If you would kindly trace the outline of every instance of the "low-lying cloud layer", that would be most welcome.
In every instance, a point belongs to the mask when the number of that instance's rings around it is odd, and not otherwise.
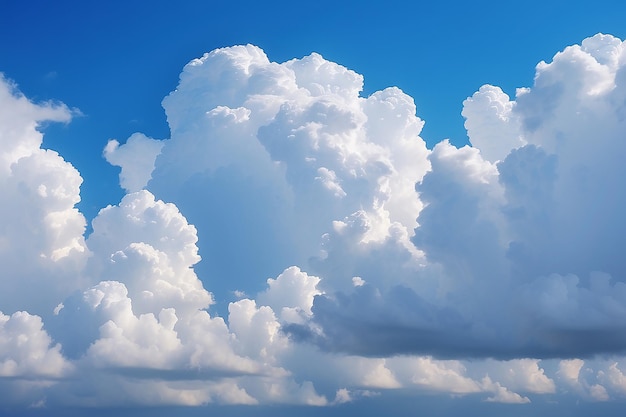
[[[80,199],[81,175],[56,152],[42,149],[41,122],[70,120],[73,112],[62,104],[29,102],[6,78],[0,80],[0,188],[4,203],[0,207],[0,261],[4,267],[0,302],[0,403],[23,405],[52,405],[257,403],[339,404],[386,389],[409,388],[419,391],[482,396],[487,402],[528,403],[535,396],[569,393],[600,402],[626,395],[626,380],[620,362],[626,346],[626,287],[623,276],[626,221],[620,211],[626,195],[623,185],[626,120],[626,46],[620,39],[599,34],[555,55],[553,62],[538,64],[534,86],[517,90],[513,100],[498,87],[486,85],[465,101],[463,111],[472,147],[456,148],[446,140],[427,150],[413,99],[394,87],[361,98],[363,77],[316,54],[279,64],[270,61],[260,48],[249,45],[215,50],[185,65],[177,88],[163,101],[172,136],[163,142],[136,133],[123,144],[111,140],[103,156],[121,169],[120,184],[128,193],[118,205],[104,208],[92,222],[93,232],[85,239],[86,219],[74,206]],[[224,318],[216,314],[215,299],[233,298]]]

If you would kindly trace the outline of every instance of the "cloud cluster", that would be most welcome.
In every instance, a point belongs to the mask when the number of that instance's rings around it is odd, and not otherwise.
[[[425,255],[424,267],[398,272],[399,256],[410,252],[397,244],[396,258],[373,247],[364,250],[360,263],[342,272],[344,279],[357,275],[373,288],[319,296],[313,305],[314,320],[325,332],[309,332],[309,337],[328,349],[379,356],[401,353],[416,353],[450,357],[571,357],[623,352],[626,346],[624,335],[624,261],[619,252],[624,245],[624,219],[619,210],[626,198],[621,182],[625,173],[620,158],[624,145],[624,43],[608,35],[597,35],[556,55],[551,63],[539,63],[533,88],[519,89],[513,102],[498,87],[484,86],[465,102],[464,115],[473,146],[459,149],[444,141],[435,146],[429,156],[431,169],[416,186],[423,206],[411,242]],[[359,221],[359,234],[348,247],[364,249],[368,221]],[[322,271],[332,270],[348,252],[342,245],[338,257]],[[394,287],[379,284],[391,276],[401,282]],[[301,327],[295,334],[307,333]]]
[[[84,240],[85,219],[74,206],[79,200],[79,186],[82,180],[78,172],[53,151],[41,149],[42,135],[37,129],[44,121],[68,121],[72,114],[64,105],[34,104],[21,95],[11,83],[1,79],[0,88],[3,109],[1,129],[3,165],[0,185],[4,196],[0,254],[3,265],[3,290],[0,296],[0,384],[3,388],[2,403],[99,405],[128,404],[201,404],[209,402],[258,403],[240,385],[242,376],[257,379],[274,378],[294,392],[304,402],[320,398],[311,385],[291,380],[275,358],[267,357],[272,345],[281,350],[287,341],[269,307],[256,308],[250,299],[232,304],[232,330],[223,318],[213,316],[206,310],[215,302],[192,268],[199,261],[196,228],[190,225],[174,204],[166,204],[145,190],[126,195],[118,205],[104,208],[92,222],[93,232]],[[303,306],[283,301],[283,306],[296,312],[312,304],[312,297],[302,299]],[[299,402],[286,393],[276,398],[275,402]],[[269,289],[268,297],[278,301],[285,294]],[[248,342],[258,342],[253,333],[264,341],[255,351]],[[260,399],[270,387],[255,387]],[[145,396],[146,384],[152,387],[153,396]],[[138,139],[146,147],[152,141]]]
[[[290,265],[307,266],[310,257],[318,254],[321,235],[330,231],[333,223],[363,209],[376,218],[377,229],[370,239],[381,239],[395,223],[411,234],[421,205],[413,187],[428,170],[427,150],[419,135],[423,122],[416,116],[413,100],[397,88],[390,88],[366,98],[358,96],[364,82],[361,76],[316,54],[281,64],[271,62],[259,48],[249,45],[217,50],[189,63],[183,70],[178,88],[162,101],[173,133],[157,157],[148,188],[161,199],[174,202],[198,229],[207,233],[206,246],[200,247],[207,279],[229,276],[231,288],[226,290],[243,289],[253,276],[275,276]],[[258,285],[251,288],[255,292],[264,289]]]
[[[172,136],[161,142],[136,133],[123,144],[110,140],[103,157],[121,169],[120,184],[128,193],[119,204],[102,209],[92,223],[93,231],[85,240],[85,219],[77,209],[81,175],[54,151],[41,149],[41,122],[70,120],[72,111],[60,104],[29,102],[4,78],[0,83],[0,160],[0,216],[0,260],[3,266],[3,290],[0,294],[0,383],[2,403],[98,406],[131,404],[280,403],[320,405],[340,404],[390,389],[478,396],[488,402],[528,403],[537,395],[573,394],[597,402],[626,395],[626,379],[620,357],[625,349],[626,288],[623,275],[624,219],[620,209],[626,198],[620,179],[626,174],[620,160],[626,123],[626,48],[621,40],[600,34],[558,53],[550,63],[539,63],[534,86],[517,90],[514,100],[497,87],[485,85],[465,101],[463,113],[472,145],[458,149],[446,140],[427,150],[413,100],[396,87],[361,97],[363,77],[316,54],[282,63],[271,62],[260,48],[249,45],[215,50],[184,66],[178,87],[163,102]],[[237,295],[221,317],[217,312],[231,294]]]

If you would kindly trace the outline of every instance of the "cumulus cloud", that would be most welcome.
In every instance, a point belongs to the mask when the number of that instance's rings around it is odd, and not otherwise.
[[[535,359],[518,359],[507,361],[496,361],[490,360],[485,368],[490,376],[501,382],[511,389],[517,390],[530,393],[543,394],[555,393],[556,387],[554,380],[547,375],[545,369],[541,367],[540,361]]]
[[[40,380],[46,384],[26,387],[20,401],[82,405],[261,403],[328,405],[349,402],[374,390],[402,389],[458,395],[477,395],[489,402],[528,403],[535,396],[568,392],[601,402],[624,394],[624,374],[619,357],[626,348],[624,328],[626,293],[623,277],[624,218],[620,210],[626,191],[621,187],[626,73],[623,41],[600,34],[558,53],[550,63],[539,63],[533,87],[518,89],[513,99],[494,86],[485,86],[465,101],[463,113],[472,145],[459,149],[446,140],[429,150],[419,135],[423,125],[411,97],[394,87],[362,97],[363,77],[316,54],[282,63],[271,62],[262,50],[251,45],[218,49],[186,64],[177,87],[163,102],[172,136],[161,142],[136,133],[123,144],[110,140],[104,151],[105,159],[121,168],[120,183],[129,193],[116,205],[103,208],[93,222],[93,231],[85,241],[85,219],[78,210],[80,174],[54,151],[41,149],[40,122],[69,120],[72,112],[60,104],[34,104],[19,94],[9,82],[0,79],[0,104],[7,109],[0,117],[0,190],[3,194],[0,257],[6,277],[0,302],[0,383],[14,387],[9,380]],[[223,318],[216,311],[227,293],[238,295]],[[594,359],[599,353],[616,355],[606,360]]]
[[[101,256],[94,256],[89,265],[92,275],[120,281],[126,284],[134,303],[134,308],[139,312],[151,312],[157,314],[162,306],[176,308],[180,310],[207,308],[213,302],[210,294],[205,289],[191,267],[201,260],[198,254],[196,227],[190,225],[174,204],[156,200],[149,191],[141,191],[125,196],[118,206],[110,206],[102,210],[93,222],[93,231],[87,242],[91,250]]]
[[[151,174],[154,169],[154,162],[165,142],[149,138],[139,132],[129,137],[122,148],[117,140],[113,139],[108,142],[104,150],[103,155],[110,164],[121,167],[120,180],[120,185],[128,192],[134,192],[143,189],[151,178]]]
[[[210,315],[207,309],[215,302],[192,268],[199,260],[196,228],[188,223],[174,204],[167,204],[145,191],[127,194],[118,205],[104,208],[93,221],[93,231],[85,242],[85,219],[74,206],[79,200],[80,174],[55,152],[41,149],[42,134],[37,131],[40,121],[68,121],[71,113],[64,105],[33,104],[19,94],[11,84],[3,79],[0,83],[3,111],[2,138],[3,171],[0,186],[7,199],[2,208],[3,216],[0,255],[3,262],[3,290],[0,299],[0,382],[3,388],[2,403],[98,405],[151,404],[176,404],[197,405],[212,402],[255,404],[258,398],[278,402],[326,404],[325,398],[316,393],[311,382],[293,382],[268,353],[273,343],[278,353],[288,342],[269,307],[263,307],[254,313],[259,318],[251,321],[233,314],[231,328],[223,318]],[[240,378],[246,377],[275,380],[273,384],[251,383],[256,397],[249,395]],[[296,311],[305,310],[310,314],[312,294],[296,305],[282,303]],[[138,136],[123,146],[128,148],[156,145]],[[129,173],[132,181],[152,170],[143,168]],[[251,336],[269,334],[254,351],[252,342],[259,343]],[[282,386],[283,393],[274,397],[269,392],[276,386]],[[117,148],[109,145],[108,157],[113,159]],[[266,324],[262,331],[252,332],[258,324]],[[146,386],[150,386],[154,396],[145,395]],[[317,278],[312,278],[310,287],[313,292]],[[125,165],[129,159],[115,159]]]
[[[27,310],[32,313],[47,314],[68,295],[82,285],[78,273],[88,253],[83,236],[86,224],[84,217],[74,206],[80,201],[79,189],[82,179],[77,171],[54,151],[41,149],[43,136],[38,129],[46,122],[68,122],[73,114],[65,105],[52,103],[35,104],[22,95],[13,83],[0,76],[0,106],[2,110],[0,117],[0,192],[3,197],[0,206],[0,262],[3,267],[3,288],[0,294],[0,310],[10,314],[19,310]]]
[[[65,104],[48,102],[36,105],[20,93],[16,85],[11,81],[0,75],[0,99],[4,110],[0,116],[0,138],[2,146],[2,169],[6,175],[10,172],[11,165],[22,157],[26,157],[38,152],[42,143],[43,135],[36,129],[45,121],[68,122],[71,118],[72,112]]]
[[[509,153],[513,149],[523,146],[525,141],[520,130],[520,123],[519,116],[514,110],[516,102],[511,100],[498,86],[484,85],[475,93],[464,101],[462,115],[466,118],[465,125],[472,146],[480,150],[482,157],[486,160],[493,162],[504,159]]]
[[[623,260],[618,250],[624,246],[623,221],[619,208],[625,197],[620,181],[624,174],[620,158],[625,130],[623,112],[623,43],[608,35],[596,35],[557,54],[551,63],[539,63],[533,87],[518,90],[513,101],[496,87],[486,86],[465,102],[464,112],[473,146],[458,149],[445,141],[435,146],[429,156],[430,170],[416,186],[423,206],[411,241],[424,258],[398,244],[392,253],[416,260],[412,267],[400,270],[390,254],[370,249],[358,254],[376,266],[365,272],[350,262],[354,249],[364,247],[363,233],[346,247],[334,247],[324,255],[325,268],[312,271],[322,277],[322,287],[338,267],[345,280],[358,275],[372,287],[367,291],[336,286],[339,292],[317,297],[313,306],[314,320],[324,330],[307,334],[303,326],[293,331],[302,340],[314,340],[326,349],[381,356],[397,353],[416,353],[458,357],[470,355],[508,358],[531,357],[572,357],[623,352],[626,346],[624,338]],[[396,290],[388,285],[391,279],[397,282]]]
[[[43,328],[43,323],[40,317],[31,315],[26,312],[20,311],[8,316],[0,313],[0,377],[27,378],[47,378],[56,379],[67,375],[73,366],[60,354],[61,346],[53,343],[50,337]]]
[[[617,395],[622,396],[626,395],[626,376],[624,373],[623,369],[618,362],[613,362],[604,370],[599,370],[597,374],[598,375],[598,379],[611,389],[617,393]],[[608,399],[608,394],[605,398]]]
[[[509,391],[506,387],[504,387],[498,382],[493,382],[490,378],[486,377],[483,381],[484,385],[494,392],[494,395],[486,399],[487,402],[494,402],[515,404],[519,404],[530,403],[530,398],[521,396],[517,393]]]
[[[257,296],[257,300],[264,305],[270,306],[272,310],[279,313],[283,321],[290,322],[299,322],[303,320],[299,317],[303,315],[307,318],[312,314],[311,309],[315,295],[322,294],[317,288],[321,278],[309,275],[294,266],[287,269],[275,279],[267,279],[268,289]]]
[[[205,231],[213,235],[200,250],[204,260],[200,267],[207,276],[229,276],[232,287],[225,290],[245,290],[252,276],[275,276],[290,264],[308,269],[308,259],[318,253],[321,236],[331,230],[334,221],[342,220],[359,210],[375,213],[377,240],[388,234],[389,224],[411,235],[421,204],[414,189],[429,167],[425,142],[418,136],[424,123],[415,114],[414,100],[396,88],[390,88],[366,98],[359,96],[363,83],[362,76],[315,54],[280,64],[270,61],[260,48],[249,45],[216,50],[190,62],[183,70],[178,87],[163,102],[172,134],[157,157],[148,187],[158,198],[174,202],[199,230],[201,240]],[[251,292],[261,291],[263,287],[257,284]],[[246,260],[233,263],[233,257]],[[121,153],[127,145],[117,148]]]

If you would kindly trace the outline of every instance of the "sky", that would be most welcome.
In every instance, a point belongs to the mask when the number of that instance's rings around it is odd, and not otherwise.
[[[95,3],[0,0],[0,414],[7,415],[195,415],[272,416],[303,415],[558,416],[619,415],[626,403],[626,246],[624,142],[626,135],[626,5],[616,1],[587,5],[559,1],[497,2],[288,2],[136,1]]]

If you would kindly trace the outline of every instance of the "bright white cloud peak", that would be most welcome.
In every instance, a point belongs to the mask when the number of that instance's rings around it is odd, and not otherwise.
[[[110,404],[296,403],[322,405],[350,401],[375,389],[409,388],[466,395],[480,393],[486,401],[521,403],[566,389],[588,399],[603,400],[626,395],[624,367],[618,360],[588,359],[597,354],[622,355],[626,347],[626,287],[623,274],[626,221],[620,210],[626,200],[623,135],[626,130],[626,46],[617,38],[599,34],[557,54],[551,63],[539,63],[533,88],[519,89],[513,100],[496,86],[484,86],[464,103],[463,113],[473,147],[456,148],[445,140],[429,151],[419,135],[423,126],[411,98],[395,87],[361,98],[362,76],[315,54],[280,64],[271,62],[259,48],[249,45],[216,50],[185,65],[178,87],[163,102],[172,136],[161,142],[136,133],[123,145],[111,140],[103,153],[108,162],[121,167],[120,184],[129,192],[117,206],[105,207],[93,221],[93,233],[85,240],[85,218],[73,207],[79,200],[80,174],[55,152],[41,149],[42,135],[35,129],[41,121],[68,121],[72,113],[62,105],[32,104],[4,79],[0,79],[0,190],[3,195],[0,249],[5,288],[0,297],[0,403],[89,405]],[[233,291],[243,297],[229,305],[225,320],[210,312],[215,299],[209,290],[222,297]]]

